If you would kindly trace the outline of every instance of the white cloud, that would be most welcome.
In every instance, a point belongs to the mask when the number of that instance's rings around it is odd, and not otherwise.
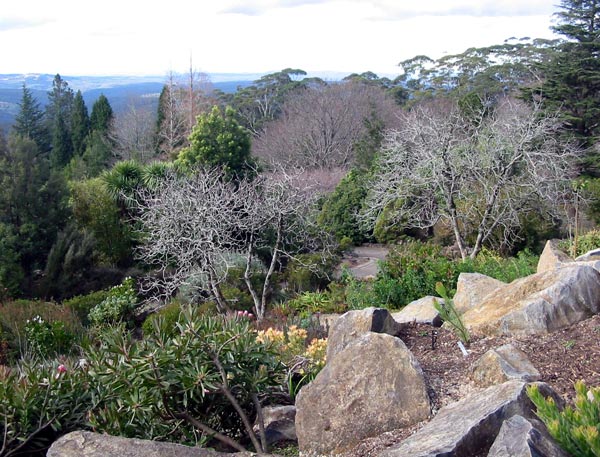
[[[427,54],[434,58],[446,53],[458,53],[469,47],[496,44],[511,36],[551,37],[548,27],[553,9],[546,0],[517,1],[513,0],[429,0],[421,2],[390,0],[224,0],[190,2],[186,0],[157,1],[153,0],[108,0],[83,3],[79,0],[22,0],[7,3],[0,14],[0,41],[14,45],[4,45],[1,72],[43,72],[67,74],[164,74],[170,69],[183,72],[189,65],[190,54],[199,70],[211,72],[257,72],[276,71],[286,67],[301,68],[310,71],[322,70],[356,72],[369,70],[379,73],[398,73],[397,63],[418,54]]]

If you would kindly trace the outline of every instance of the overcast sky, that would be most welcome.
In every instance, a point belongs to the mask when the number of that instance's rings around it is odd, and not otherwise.
[[[558,0],[226,0],[17,0],[5,0],[0,11],[0,73],[60,73],[64,75],[165,75],[170,69],[180,73],[188,68],[191,54],[195,69],[206,72],[251,73],[271,72],[290,67],[313,71],[363,72],[369,70],[379,74],[398,74],[398,62],[422,53],[436,59],[447,53],[459,53],[470,47],[498,44],[511,37],[553,38],[550,28]]]

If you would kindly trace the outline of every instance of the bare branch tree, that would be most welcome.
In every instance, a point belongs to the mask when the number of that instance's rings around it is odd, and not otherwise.
[[[127,108],[124,112],[117,115],[113,123],[113,128],[111,133],[111,137],[116,147],[116,150],[121,159],[126,160],[133,159],[142,163],[150,161],[155,157],[155,139],[154,135],[155,115],[154,111],[149,104],[142,104],[138,102],[130,101]]]
[[[172,296],[180,286],[188,285],[213,298],[219,310],[225,312],[230,308],[220,291],[220,285],[226,278],[235,261],[244,260],[244,280],[253,299],[257,318],[262,319],[265,315],[272,279],[282,256],[290,257],[299,252],[325,251],[331,247],[328,236],[318,230],[314,222],[316,196],[306,182],[283,172],[260,176],[253,180],[227,181],[221,170],[201,170],[191,177],[169,175],[156,191],[144,191],[138,195],[140,232],[143,236],[143,242],[137,252],[139,257],[157,269],[144,284],[144,291],[155,296]],[[251,279],[254,274],[258,250],[267,250],[270,254],[260,290],[256,290]]]
[[[388,134],[368,199],[364,219],[372,223],[385,208],[395,203],[398,208],[396,220],[408,227],[426,228],[434,225],[440,220],[448,220],[463,259],[476,256],[495,232],[501,231],[505,242],[513,241],[520,223],[520,216],[536,205],[544,205],[548,211],[558,211],[556,203],[563,200],[569,193],[573,159],[576,152],[573,146],[559,142],[557,132],[560,125],[556,117],[544,115],[538,106],[528,107],[524,103],[505,98],[492,107],[485,100],[478,110],[465,113],[452,101],[437,102],[421,105],[403,115],[401,128]],[[470,250],[465,240],[468,233],[475,233],[475,241]]]
[[[148,278],[143,287],[145,292],[158,296],[171,297],[180,286],[187,284],[206,292],[214,298],[219,310],[224,312],[228,310],[227,303],[220,292],[219,285],[226,277],[229,259],[226,247],[235,246],[236,241],[233,236],[236,196],[237,191],[231,183],[223,180],[220,172],[215,170],[202,170],[190,178],[182,178],[171,173],[161,184],[156,192],[142,191],[138,196],[139,219],[143,241],[136,254],[147,263],[157,268],[154,274]]]
[[[349,82],[319,87],[310,87],[296,93],[284,105],[282,114],[279,119],[267,124],[265,129],[254,142],[253,153],[269,163],[275,163],[288,167],[302,167],[308,169],[347,167],[353,162],[355,145],[366,133],[366,121],[376,115],[389,127],[395,119],[394,114],[397,108],[392,100],[379,88],[358,83]]]
[[[158,139],[158,148],[161,153],[172,158],[180,149],[189,145],[188,138],[196,122],[196,117],[200,114],[207,111],[216,103],[212,94],[212,85],[208,76],[193,69],[191,59],[188,75],[176,75],[170,70],[159,104],[160,122],[157,133]]]
[[[293,174],[281,169],[261,176],[245,188],[249,191],[243,200],[242,217],[238,219],[239,231],[245,233],[246,266],[244,280],[254,302],[257,318],[262,319],[265,315],[272,277],[281,257],[294,258],[301,252],[321,252],[325,258],[331,255],[331,249],[334,245],[333,239],[316,224],[316,206],[318,194],[315,190],[317,183],[308,181],[302,170],[296,170]],[[260,291],[255,290],[251,280],[253,259],[259,250],[266,250],[270,251],[270,259]]]

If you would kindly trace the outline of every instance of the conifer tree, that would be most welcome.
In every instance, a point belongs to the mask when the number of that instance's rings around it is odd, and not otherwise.
[[[546,80],[538,91],[548,108],[560,110],[568,127],[586,144],[590,144],[593,137],[600,133],[600,51],[600,0],[561,0],[561,11],[557,13],[558,23],[553,27],[554,31],[564,36],[567,40],[560,45],[556,56],[546,68]]]
[[[71,137],[71,118],[74,98],[72,89],[69,88],[68,83],[57,74],[54,79],[52,91],[48,93],[49,102],[46,108],[46,117],[51,135],[52,147],[50,155],[51,161],[51,166],[57,169],[62,168],[68,164],[73,155],[73,145]]]
[[[85,150],[86,144],[86,137],[88,136],[90,128],[90,122],[87,109],[80,90],[78,91],[74,99],[73,107],[71,115],[71,136],[73,147],[73,151],[75,155],[81,156]]]
[[[250,153],[251,145],[249,132],[236,121],[234,109],[227,107],[224,113],[215,105],[211,112],[198,116],[198,121],[190,136],[190,146],[179,153],[176,163],[183,168],[189,169],[201,166],[222,168],[229,179],[239,179],[250,176],[254,173],[255,163]]]
[[[104,134],[108,133],[112,123],[114,115],[112,108],[109,103],[108,99],[102,93],[94,104],[92,108],[90,119],[90,130],[100,132]]]
[[[15,119],[15,123],[12,128],[15,134],[23,138],[28,138],[34,141],[37,145],[40,151],[44,152],[49,149],[48,138],[48,132],[44,123],[44,114],[40,107],[39,103],[34,97],[31,91],[23,83],[23,93],[21,101],[19,104],[20,109]]]

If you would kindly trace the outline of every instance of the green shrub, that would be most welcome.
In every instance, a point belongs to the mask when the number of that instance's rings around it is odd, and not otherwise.
[[[39,315],[26,322],[25,329],[25,335],[28,353],[36,357],[46,358],[52,356],[69,353],[72,347],[75,337],[72,333],[67,330],[64,323],[60,321],[50,322],[46,322]]]
[[[126,322],[130,320],[134,309],[137,304],[138,300],[136,292],[134,288],[134,280],[131,278],[126,278],[121,285],[116,286],[110,289],[107,297],[90,311],[88,317],[91,323],[98,326],[109,324],[115,324],[121,322]]]
[[[2,450],[2,456],[19,455],[45,455],[45,451],[52,442],[60,436],[71,431],[86,428],[86,417],[91,405],[91,392],[87,383],[87,373],[82,368],[67,364],[52,363],[46,364],[23,362],[13,369],[1,368],[0,373],[0,432],[4,438]]]
[[[72,309],[77,314],[83,325],[89,325],[89,321],[88,316],[91,310],[105,300],[109,295],[109,290],[100,290],[84,295],[75,296],[62,302],[63,306]]]
[[[181,314],[182,304],[178,301],[173,301],[157,312],[149,315],[142,325],[143,334],[147,336],[156,332],[161,332],[173,337],[177,331],[177,323],[179,320]]]
[[[257,449],[261,447],[252,431],[252,422],[257,416],[259,397],[266,395],[283,381],[284,370],[270,345],[259,341],[247,318],[200,315],[195,308],[187,308],[182,314],[174,338],[161,331],[148,335],[144,340],[136,341],[120,327],[104,329],[98,345],[87,349],[89,372],[93,374],[90,387],[95,393],[89,420],[94,429],[115,435],[151,439],[161,439],[190,444],[203,443],[213,439],[221,439],[216,431],[240,443],[250,438]],[[159,322],[157,329],[164,328]]]
[[[576,244],[574,240],[564,240],[559,243],[560,248],[573,257],[577,257],[586,253],[594,249],[600,248],[600,230],[592,230],[585,234],[577,237]]]
[[[288,282],[288,288],[295,292],[299,292],[321,290],[326,287],[333,272],[334,267],[338,260],[334,258],[325,259],[319,254],[301,254],[291,261],[288,266],[286,272],[286,278]]]
[[[463,271],[471,270],[494,278],[504,282],[509,283],[516,279],[536,273],[539,256],[533,254],[527,249],[518,253],[516,257],[505,258],[498,255],[491,251],[484,249],[477,257],[474,261],[469,260],[463,268]]]
[[[391,250],[385,261],[381,262],[381,271],[375,283],[379,284],[383,280],[391,281],[385,286],[390,298],[389,303],[396,307],[400,307],[425,296],[436,294],[436,285],[439,281],[451,296],[456,286],[457,279],[460,273],[477,272],[508,283],[518,278],[535,273],[539,257],[526,250],[519,253],[517,257],[503,258],[491,251],[484,249],[475,260],[452,260],[444,256],[441,246],[428,242],[409,241],[405,242]],[[377,300],[381,301],[384,297],[380,294]]]
[[[336,313],[344,311],[344,306],[345,305],[333,302],[327,292],[304,292],[293,299],[286,302],[282,309],[284,314],[297,316],[304,318],[316,313]]]
[[[574,406],[566,406],[562,412],[552,398],[544,398],[535,384],[528,387],[527,393],[537,409],[536,413],[546,425],[551,435],[566,452],[575,457],[600,457],[600,387],[588,389],[583,382],[579,381],[575,385],[576,396]]]
[[[81,336],[83,332],[81,322],[75,312],[70,308],[53,303],[34,300],[14,300],[0,305],[0,325],[3,354],[11,360],[27,353],[28,349],[34,342],[28,344],[26,327],[37,317],[44,321],[44,326],[48,325],[56,329],[48,331],[53,335],[56,333],[54,348],[60,352],[68,350]]]
[[[340,240],[344,238],[350,239],[352,243],[358,244],[364,242],[367,238],[358,221],[358,215],[365,199],[367,192],[365,175],[353,169],[343,178],[332,193],[326,198],[324,202],[318,218],[318,223],[325,229],[336,236]]]
[[[468,270],[468,266],[461,262],[452,261],[444,256],[441,247],[429,242],[425,243],[416,241],[405,242],[391,250],[385,261],[381,263],[381,270],[380,277],[396,280],[395,287],[395,306],[401,307],[415,300],[428,295],[435,295],[436,282],[440,282],[449,290],[454,289],[459,274],[466,269]]]

